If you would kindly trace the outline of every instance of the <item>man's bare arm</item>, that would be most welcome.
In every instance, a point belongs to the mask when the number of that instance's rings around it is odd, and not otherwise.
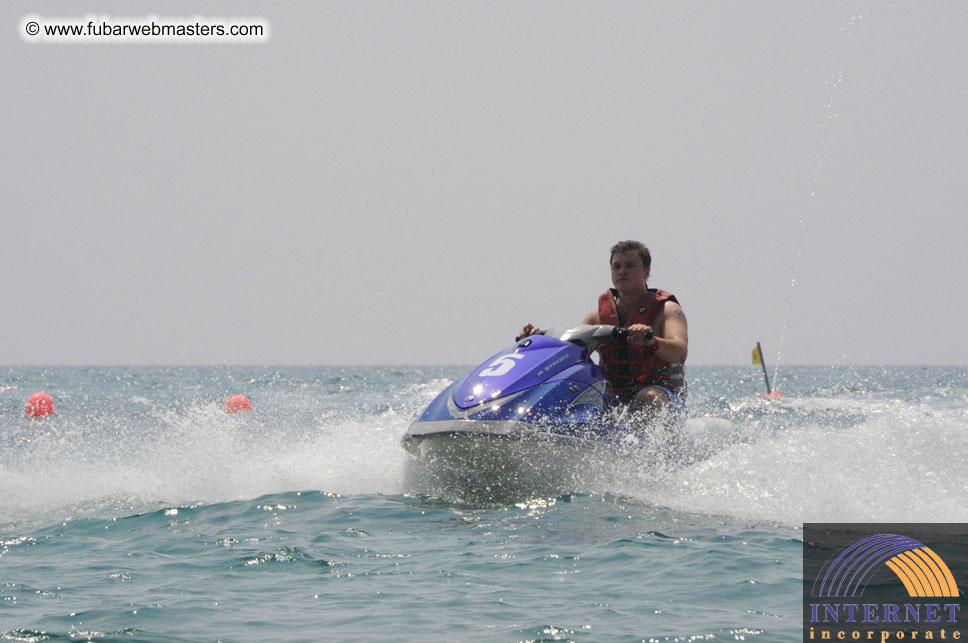
[[[654,326],[661,331],[656,335],[655,354],[665,361],[673,363],[684,363],[688,353],[688,331],[686,317],[678,303],[667,301],[660,316],[655,320]]]

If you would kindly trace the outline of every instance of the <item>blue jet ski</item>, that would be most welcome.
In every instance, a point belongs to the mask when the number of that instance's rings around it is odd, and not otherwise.
[[[596,468],[620,451],[626,454],[649,441],[649,428],[629,417],[628,407],[616,402],[603,370],[591,360],[592,354],[603,345],[627,340],[626,329],[607,325],[584,325],[561,331],[548,331],[524,339],[485,360],[462,379],[444,389],[411,425],[402,439],[403,447],[421,460],[442,465],[473,486],[490,490],[497,486],[528,486],[535,482],[566,484],[584,469]]]

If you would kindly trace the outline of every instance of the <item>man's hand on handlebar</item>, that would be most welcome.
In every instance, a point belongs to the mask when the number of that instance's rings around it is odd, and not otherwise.
[[[655,341],[654,331],[652,327],[644,324],[634,324],[627,327],[628,333],[628,342],[635,345],[652,346]]]
[[[527,323],[522,329],[519,334],[515,339],[515,341],[520,341],[520,340],[535,334],[541,330],[538,327],[534,326],[530,323]]]

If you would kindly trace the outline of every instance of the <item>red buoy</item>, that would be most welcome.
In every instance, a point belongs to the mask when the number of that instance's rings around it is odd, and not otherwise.
[[[226,400],[226,412],[229,413],[245,412],[252,411],[252,405],[250,400],[246,397],[242,395],[236,395]]]
[[[25,408],[27,415],[34,418],[39,418],[53,413],[53,401],[51,397],[44,392],[37,392],[29,396]]]

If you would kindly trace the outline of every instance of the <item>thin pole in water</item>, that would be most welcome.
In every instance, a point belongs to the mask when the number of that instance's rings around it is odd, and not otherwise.
[[[760,343],[758,341],[752,353],[753,364],[759,364],[762,368],[766,386],[766,391],[765,396],[772,397],[782,397],[779,393],[773,391],[770,384]]]

